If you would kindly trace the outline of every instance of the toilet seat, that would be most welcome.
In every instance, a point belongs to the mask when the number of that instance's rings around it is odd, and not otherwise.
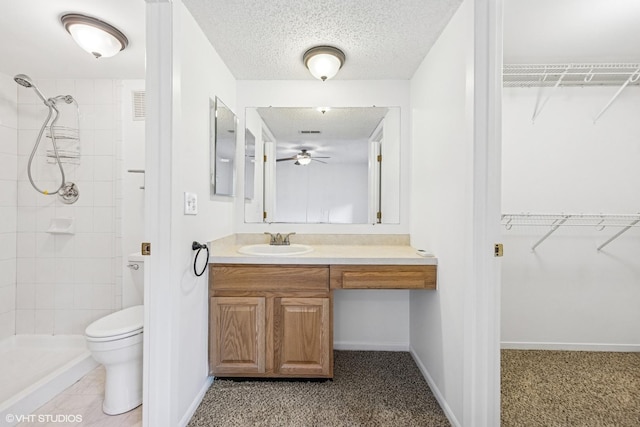
[[[97,342],[111,341],[123,339],[143,332],[144,305],[135,306],[113,313],[95,321],[86,328],[85,333],[87,340]]]

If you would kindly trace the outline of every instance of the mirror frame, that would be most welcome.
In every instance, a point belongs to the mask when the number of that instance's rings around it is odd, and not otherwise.
[[[210,197],[218,196],[235,197],[236,182],[237,134],[238,121],[237,117],[230,108],[226,106],[222,100],[216,96],[215,100],[209,99],[210,118]],[[219,155],[222,150],[221,144],[223,140],[230,141],[231,146],[224,163],[228,163],[230,166],[223,176],[220,173],[223,168],[223,162]],[[223,124],[221,114],[231,114],[232,122],[232,129],[228,129],[230,123]],[[224,138],[223,129],[233,134],[233,138]],[[220,182],[222,178],[227,178],[224,188],[228,188],[228,190],[224,190]]]

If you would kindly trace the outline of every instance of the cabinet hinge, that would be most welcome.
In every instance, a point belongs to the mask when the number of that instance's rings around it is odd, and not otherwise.
[[[380,153],[377,157],[377,161],[380,162],[382,161],[382,156]]]
[[[266,219],[267,217],[267,212],[265,211],[263,211],[263,219]]]
[[[377,218],[380,222],[381,220],[382,215],[381,211],[378,211],[376,215]]]
[[[266,164],[267,160],[267,155],[264,155],[263,158],[263,160]]]

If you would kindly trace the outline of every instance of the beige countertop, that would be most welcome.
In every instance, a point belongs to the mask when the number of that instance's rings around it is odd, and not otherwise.
[[[347,265],[351,264],[374,265],[437,265],[437,258],[433,256],[425,256],[419,255],[416,249],[408,245],[408,239],[398,239],[396,234],[389,238],[369,238],[368,235],[359,236],[349,239],[341,235],[340,244],[326,244],[332,239],[326,238],[296,236],[295,243],[308,244],[314,249],[310,253],[298,255],[279,255],[275,256],[247,255],[237,252],[244,245],[269,242],[261,235],[254,235],[254,239],[244,235],[236,235],[210,242],[211,253],[209,263],[246,264],[319,264]],[[346,240],[351,240],[354,244],[341,244]]]

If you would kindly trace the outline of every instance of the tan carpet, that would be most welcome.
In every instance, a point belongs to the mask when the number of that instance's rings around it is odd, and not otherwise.
[[[502,350],[501,355],[502,383],[501,387],[502,405],[502,427],[527,427],[531,426],[552,427],[597,427],[609,426],[616,427],[640,427],[640,353],[579,352],[571,351],[538,351]]]
[[[322,382],[294,381],[235,381],[216,379],[188,425],[192,427],[223,426],[333,427],[338,426],[350,427],[363,426],[372,427],[451,426],[409,353],[403,352],[373,352],[335,351],[334,380]]]

